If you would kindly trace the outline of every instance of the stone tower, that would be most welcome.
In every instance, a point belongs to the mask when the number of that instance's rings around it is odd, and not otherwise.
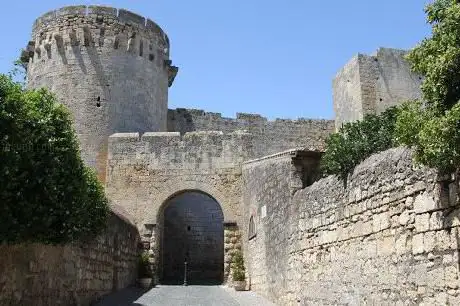
[[[422,97],[420,88],[422,81],[422,77],[412,72],[408,63],[404,58],[406,51],[402,50],[387,48],[380,48],[372,55],[359,54],[351,59],[337,74],[333,81],[333,96],[335,115],[336,113],[335,123],[336,129],[340,128],[342,124],[353,121],[363,119],[364,115],[369,114],[379,114],[389,107],[399,105],[404,101]]]
[[[27,62],[27,82],[29,88],[47,87],[55,93],[61,102],[70,108],[81,145],[82,156],[87,164],[97,169],[101,179],[105,178],[105,167],[107,155],[107,140],[109,135],[118,132],[126,132],[167,131],[167,107],[168,91],[179,69],[171,65],[169,57],[169,40],[163,30],[152,21],[126,10],[99,6],[69,6],[46,13],[36,20],[33,27],[32,39],[22,54],[22,60]]]

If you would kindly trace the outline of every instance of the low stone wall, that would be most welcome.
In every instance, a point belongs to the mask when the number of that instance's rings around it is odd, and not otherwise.
[[[118,211],[112,211],[109,218],[107,230],[92,241],[59,246],[37,244],[11,245],[0,245],[0,305],[32,305],[36,306],[63,305],[88,305],[93,301],[110,292],[127,287],[135,282],[137,275],[137,260],[139,237],[136,227],[125,218],[120,210],[115,208]]]
[[[289,185],[285,180],[289,173],[281,174],[290,170],[282,158],[278,163],[265,161],[243,168],[244,185],[249,188],[243,192],[245,210],[258,211],[261,215],[256,220],[257,235],[245,243],[250,278],[254,281],[252,288],[282,305],[335,305],[339,304],[358,305],[456,305],[460,304],[458,227],[460,223],[459,180],[439,182],[436,173],[432,170],[413,167],[410,150],[403,148],[396,148],[372,156],[357,167],[345,186],[343,181],[331,176],[321,180],[289,197],[284,193],[277,197],[270,197],[268,186],[276,188]]]

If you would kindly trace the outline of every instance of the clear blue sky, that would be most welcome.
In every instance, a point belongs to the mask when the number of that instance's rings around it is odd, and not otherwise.
[[[5,1],[0,12],[0,27],[2,31],[2,46],[0,54],[0,73],[11,70],[12,63],[29,39],[32,25],[35,18],[49,10],[67,5],[82,4],[103,4],[131,10],[154,20],[167,32],[171,42],[171,59],[180,69],[174,84],[170,89],[169,107],[199,108],[208,111],[219,112],[228,117],[234,117],[236,112],[258,113],[269,118],[333,118],[332,93],[332,77],[356,53],[373,53],[379,46],[408,49],[412,47],[429,33],[423,9],[428,0],[388,0],[384,1],[364,0],[338,1],[278,0],[186,0],[86,1],[47,0],[43,1]]]

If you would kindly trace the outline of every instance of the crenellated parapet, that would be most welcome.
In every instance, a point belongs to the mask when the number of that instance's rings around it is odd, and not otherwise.
[[[223,117],[220,113],[206,112],[204,110],[196,109],[177,108],[168,110],[168,131],[180,132],[182,134],[193,131],[206,130],[220,130],[228,133],[238,130],[246,130],[253,134],[255,139],[254,150],[254,157],[259,157],[272,154],[294,148],[305,148],[309,150],[324,150],[326,138],[334,131],[334,120],[301,118],[293,119],[281,119],[269,120],[265,117],[259,114],[237,113],[235,118],[231,118]]]
[[[32,39],[22,54],[23,62],[28,62],[27,57],[37,60],[47,60],[59,55],[71,48],[94,48],[100,50],[105,46],[139,57],[143,58],[148,62],[154,62],[161,63],[168,70],[168,85],[171,86],[179,68],[171,65],[169,58],[169,40],[166,34],[156,23],[149,19],[124,9],[101,6],[83,6],[69,6],[48,12],[36,19],[33,26]]]
[[[109,165],[133,164],[137,164],[146,166],[150,169],[206,169],[233,168],[241,164],[253,156],[252,148],[253,142],[253,135],[245,131],[237,131],[230,133],[224,133],[221,131],[199,131],[195,132],[189,132],[182,135],[177,132],[147,132],[141,135],[138,133],[118,133],[114,134],[109,137],[108,154]]]

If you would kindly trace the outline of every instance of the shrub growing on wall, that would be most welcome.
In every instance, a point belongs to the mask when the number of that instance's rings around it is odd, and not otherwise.
[[[235,281],[244,281],[245,279],[245,271],[243,255],[241,251],[237,250],[233,256],[232,261],[232,279]]]
[[[322,161],[323,170],[325,174],[337,174],[344,177],[360,162],[371,154],[384,150],[394,145],[404,145],[414,148],[414,155],[416,163],[437,169],[442,175],[454,172],[460,168],[460,16],[460,0],[436,0],[426,6],[427,21],[432,27],[432,35],[424,40],[408,53],[407,59],[411,65],[412,70],[424,76],[421,88],[424,101],[413,101],[405,103],[385,119],[385,113],[378,116],[367,116],[363,121],[346,124],[338,133],[331,135],[327,142],[326,152]]]
[[[326,151],[322,158],[321,163],[322,172],[327,175],[335,174],[345,178],[350,171],[352,171],[355,166],[374,153],[382,151],[392,147],[393,143],[393,135],[398,109],[394,107],[388,109],[380,115],[366,115],[363,120],[354,122],[347,123],[336,133],[331,134],[326,141]]]
[[[109,210],[103,188],[92,171],[86,167],[80,157],[77,139],[71,123],[70,114],[65,107],[57,102],[54,96],[44,89],[36,90],[24,90],[20,84],[13,82],[9,76],[0,75],[0,226],[0,243],[38,242],[51,243],[65,243],[95,234],[104,228]]]

